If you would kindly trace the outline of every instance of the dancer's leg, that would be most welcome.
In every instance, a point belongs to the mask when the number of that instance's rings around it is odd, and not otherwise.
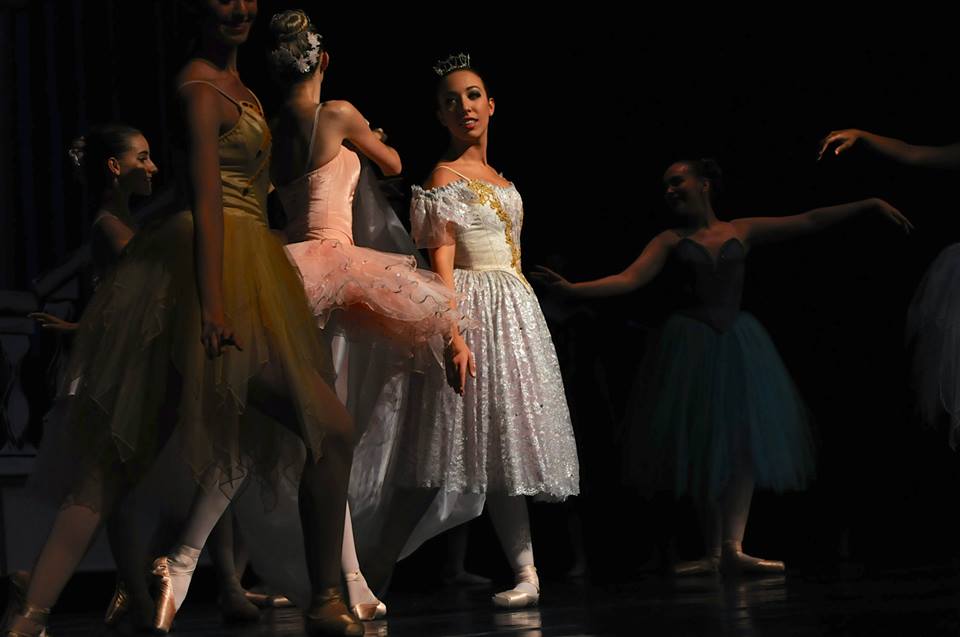
[[[146,575],[149,567],[149,549],[141,534],[137,532],[133,506],[121,505],[115,510],[106,523],[106,529],[111,549],[117,568],[118,583],[114,598],[108,610],[109,619],[113,621],[116,611],[117,595],[122,593],[126,598],[126,604],[137,625],[149,627],[154,615],[154,604],[149,592]]]
[[[68,505],[58,512],[49,536],[39,556],[32,573],[26,596],[26,606],[48,611],[54,605],[91,544],[101,523],[102,517],[101,513],[79,505]],[[45,621],[36,621],[18,614],[7,628],[27,634],[38,634]]]
[[[754,487],[754,478],[749,466],[743,463],[731,478],[723,494],[720,507],[722,538],[721,568],[726,572],[733,573],[741,572],[760,573],[779,573],[784,571],[784,565],[782,561],[766,560],[746,555],[742,550],[742,543],[748,518]]]
[[[202,549],[211,533],[223,515],[237,489],[241,486],[242,482],[222,482],[219,478],[221,472],[217,469],[211,469],[204,484],[208,486],[197,488],[188,516],[176,545],[168,554],[154,561],[154,574],[161,578],[161,587],[168,586],[170,590],[168,595],[161,594],[157,601],[157,625],[168,629],[172,618],[170,603],[174,614],[180,607],[187,594],[192,577]],[[170,620],[163,621],[160,616],[167,616]]]
[[[229,622],[240,621],[256,621],[259,617],[259,610],[246,596],[240,584],[240,576],[235,558],[236,544],[240,537],[235,532],[234,516],[228,511],[219,520],[210,535],[207,548],[215,569],[219,590],[219,605],[224,619]]]
[[[516,586],[512,589],[496,594],[493,599],[496,606],[515,608],[533,605],[539,600],[539,581],[534,564],[534,558],[526,500],[524,496],[488,495],[486,501],[487,508],[504,552],[515,574]]]
[[[363,626],[348,610],[343,600],[340,584],[341,558],[344,530],[344,517],[353,446],[349,416],[344,408],[339,414],[327,414],[332,418],[337,418],[340,423],[332,423],[323,441],[323,457],[307,466],[302,475],[299,494],[299,504],[308,568],[312,591],[312,601],[306,613],[306,625],[309,633],[317,634],[363,635]],[[328,392],[333,396],[332,390],[324,384]]]
[[[367,620],[381,617],[386,614],[386,606],[373,594],[360,570],[360,566],[355,545],[349,503],[345,510],[344,529],[341,556],[341,568],[346,584],[350,607],[359,618]]]

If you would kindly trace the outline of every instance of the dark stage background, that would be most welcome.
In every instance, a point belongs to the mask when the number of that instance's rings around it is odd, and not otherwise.
[[[431,63],[446,52],[469,51],[484,69],[498,106],[491,128],[490,162],[516,183],[525,198],[524,264],[553,263],[573,280],[613,272],[629,263],[666,222],[659,181],[664,169],[675,158],[717,157],[726,171],[726,193],[718,209],[722,217],[791,213],[868,196],[884,196],[914,220],[918,230],[909,238],[878,218],[861,218],[819,235],[753,253],[744,305],[767,326],[816,418],[821,454],[817,484],[803,494],[757,494],[746,549],[801,569],[830,567],[848,558],[868,566],[951,564],[956,557],[960,457],[948,450],[945,433],[923,428],[913,416],[902,328],[906,309],[922,271],[957,236],[956,174],[895,166],[853,151],[842,161],[816,162],[817,141],[832,128],[857,127],[918,142],[943,143],[959,140],[956,51],[937,33],[852,28],[835,33],[815,21],[801,32],[785,30],[784,17],[767,25],[710,28],[711,16],[665,15],[642,21],[621,9],[590,4],[558,17],[549,5],[516,11],[479,5],[382,12],[374,5],[333,11],[324,3],[262,2],[252,40],[241,50],[240,74],[271,112],[279,96],[266,74],[265,46],[269,16],[278,9],[301,5],[312,15],[332,56],[323,97],[350,99],[374,125],[384,127],[403,158],[407,182],[420,182],[444,148],[445,134],[433,117]],[[171,182],[172,76],[185,58],[187,26],[173,0],[35,0],[0,7],[0,288],[21,289],[83,244],[90,222],[81,215],[83,192],[71,179],[64,150],[90,122],[121,119],[143,129],[161,168],[160,187]],[[668,295],[662,284],[624,299],[594,303],[556,328],[581,449],[586,495],[567,507],[534,505],[534,539],[542,572],[559,576],[572,561],[565,521],[572,510],[581,515],[593,573],[606,582],[628,576],[676,534],[681,558],[698,553],[694,518],[682,503],[644,502],[617,485],[616,425],[649,329],[662,317]],[[472,536],[469,566],[503,577],[507,569],[485,520]],[[434,545],[399,570],[400,582],[428,572],[443,550]]]

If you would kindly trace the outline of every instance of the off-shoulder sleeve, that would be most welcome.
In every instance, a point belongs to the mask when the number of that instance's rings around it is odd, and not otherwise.
[[[466,201],[458,189],[447,186],[426,190],[416,185],[412,187],[411,212],[411,233],[419,248],[432,248],[455,243],[456,226],[467,227],[471,214],[471,203]]]

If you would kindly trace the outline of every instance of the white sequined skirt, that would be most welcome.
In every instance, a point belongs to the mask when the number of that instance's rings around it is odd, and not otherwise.
[[[554,345],[535,294],[523,281],[510,271],[454,269],[454,276],[462,313],[480,324],[466,333],[464,338],[476,358],[477,378],[468,378],[462,398],[447,385],[443,371],[436,367],[424,378],[422,395],[416,402],[417,412],[407,424],[402,435],[398,481],[404,486],[436,488],[448,493],[531,495],[550,500],[560,500],[579,493],[579,467],[575,441]]]

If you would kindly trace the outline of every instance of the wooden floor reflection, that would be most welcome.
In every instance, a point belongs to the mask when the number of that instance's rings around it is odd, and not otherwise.
[[[445,589],[434,593],[397,593],[388,598],[390,613],[387,619],[366,624],[367,634],[400,637],[508,635],[519,637],[538,637],[604,635],[655,635],[659,636],[732,635],[748,637],[756,635],[889,635],[914,636],[960,634],[957,609],[960,604],[960,578],[954,570],[932,568],[865,575],[854,573],[776,577],[738,581],[710,577],[672,580],[651,577],[612,593],[580,582],[545,582],[540,608],[508,612],[495,612],[490,605],[490,588]],[[244,626],[223,626],[215,607],[204,604],[185,607],[177,620],[175,634],[183,637],[232,635],[247,637],[304,635],[302,620],[295,608],[267,611],[259,624]],[[100,610],[87,613],[57,614],[50,633],[59,637],[117,634],[104,631],[99,624]]]

